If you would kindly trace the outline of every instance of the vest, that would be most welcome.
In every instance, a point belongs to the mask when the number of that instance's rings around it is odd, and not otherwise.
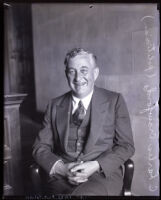
[[[74,159],[78,161],[81,160],[81,155],[83,154],[83,150],[87,140],[90,128],[90,120],[91,104],[90,104],[87,110],[85,117],[82,122],[80,126],[74,124],[72,119],[72,115],[71,113],[70,119],[69,134],[67,147],[67,151]]]

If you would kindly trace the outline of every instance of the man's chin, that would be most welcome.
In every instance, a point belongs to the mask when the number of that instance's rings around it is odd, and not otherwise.
[[[83,98],[89,94],[85,91],[79,91],[81,90],[77,91],[73,91],[73,93],[76,97],[81,98]]]

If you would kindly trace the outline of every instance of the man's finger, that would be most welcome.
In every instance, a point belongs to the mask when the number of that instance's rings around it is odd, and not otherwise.
[[[76,177],[87,178],[87,174],[83,172],[75,172],[75,175]]]
[[[73,173],[69,171],[67,172],[67,176],[71,176],[69,177],[75,176],[75,173]]]
[[[88,178],[88,177],[87,173],[83,173],[82,171],[82,173],[76,172],[72,173],[68,173],[67,175],[68,179],[70,176],[70,178],[73,177],[84,178],[82,179]]]
[[[79,164],[77,163],[79,162],[72,162],[68,164],[68,169],[70,169]]]
[[[71,172],[75,172],[79,170],[81,171],[84,170],[84,164],[79,164],[81,165],[78,165],[74,167],[70,170]]]
[[[87,177],[86,179],[80,179],[76,182],[78,183],[82,183],[88,181]]]
[[[72,176],[74,177],[68,177],[68,181],[69,180],[77,182],[80,182],[86,180],[88,178],[80,177],[76,177]]]
[[[69,175],[68,180],[74,181],[78,181],[76,180],[80,179],[80,177],[70,176]]]
[[[87,177],[86,179],[80,179],[73,181],[75,180],[68,179],[68,182],[74,185],[79,185],[81,183],[88,181]]]

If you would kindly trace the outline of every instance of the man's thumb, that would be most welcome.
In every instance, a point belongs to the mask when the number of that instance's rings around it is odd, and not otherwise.
[[[82,165],[78,165],[74,167],[71,169],[71,172],[75,172],[82,169],[83,166]]]

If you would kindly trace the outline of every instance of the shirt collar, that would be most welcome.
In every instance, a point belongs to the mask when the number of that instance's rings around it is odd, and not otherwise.
[[[93,93],[93,89],[87,96],[81,99],[78,98],[72,95],[72,100],[74,103],[74,104],[78,105],[79,101],[81,100],[85,109],[87,110],[91,100]]]

